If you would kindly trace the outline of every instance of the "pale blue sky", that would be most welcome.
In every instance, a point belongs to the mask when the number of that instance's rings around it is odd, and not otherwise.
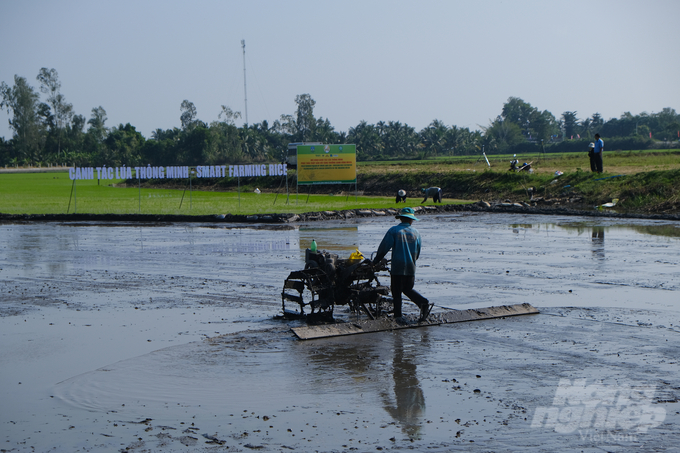
[[[345,131],[361,122],[400,121],[420,130],[436,118],[447,124],[474,129],[488,125],[510,96],[519,97],[541,110],[550,110],[558,119],[563,111],[576,111],[581,120],[598,111],[606,120],[624,113],[657,112],[667,106],[680,110],[680,0],[615,1],[489,0],[470,1],[394,0],[332,1],[315,0],[281,1],[268,0],[208,1],[94,1],[0,0],[0,80],[12,86],[15,73],[25,77],[38,90],[36,77],[41,67],[56,68],[62,83],[61,92],[78,113],[89,119],[92,108],[102,105],[108,114],[107,127],[129,122],[148,138],[154,129],[180,127],[180,103],[186,98],[194,103],[201,121],[215,121],[223,103],[245,114],[241,39],[246,40],[246,68],[249,123],[272,121],[295,111],[295,95],[309,93],[316,102],[315,115],[328,118],[337,131]],[[11,138],[7,112],[0,113],[0,136]]]

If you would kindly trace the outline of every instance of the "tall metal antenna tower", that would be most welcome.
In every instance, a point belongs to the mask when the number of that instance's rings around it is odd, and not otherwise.
[[[248,117],[247,100],[246,79],[246,75],[245,54],[245,40],[241,40],[241,43],[243,51],[243,62],[244,82],[244,86],[245,108],[245,122],[247,126],[248,124]]]

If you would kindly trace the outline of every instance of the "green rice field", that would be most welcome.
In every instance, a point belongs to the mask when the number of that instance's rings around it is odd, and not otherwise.
[[[310,195],[292,192],[286,195],[285,189],[277,195],[273,193],[235,192],[222,192],[187,190],[153,189],[141,187],[112,187],[123,180],[109,180],[105,182],[94,180],[77,180],[74,185],[66,172],[44,173],[0,173],[0,213],[13,214],[51,214],[74,213],[105,214],[175,214],[190,215],[284,213],[295,213],[351,209],[381,209],[395,206],[393,197],[371,197],[350,195]],[[414,199],[412,204],[417,205],[419,200]]]

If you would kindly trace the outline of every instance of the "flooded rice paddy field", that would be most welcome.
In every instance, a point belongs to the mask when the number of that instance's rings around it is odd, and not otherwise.
[[[415,286],[442,311],[530,302],[542,311],[537,315],[308,341],[294,339],[289,322],[273,319],[281,310],[280,291],[287,273],[304,267],[304,250],[314,238],[321,248],[346,257],[356,248],[369,255],[395,220],[388,218],[278,226],[241,225],[33,223],[0,224],[0,451],[36,452],[109,451],[449,451],[674,451],[679,442],[680,347],[680,224],[660,221],[468,213],[453,215],[426,215],[416,224],[424,240]],[[404,308],[417,312],[407,301]]]

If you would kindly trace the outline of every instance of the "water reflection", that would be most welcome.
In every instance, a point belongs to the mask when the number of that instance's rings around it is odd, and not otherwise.
[[[591,222],[579,222],[557,223],[554,224],[546,223],[533,224],[534,227],[542,227],[547,228],[548,226],[560,228],[569,231],[576,231],[579,235],[587,232],[592,228],[602,228],[603,230],[628,232],[630,231],[645,235],[661,236],[671,238],[680,238],[680,224],[675,223],[635,224],[610,224],[604,225],[605,222]],[[532,224],[511,224],[511,228],[532,228]]]
[[[640,233],[645,234],[675,238],[680,238],[680,224],[674,224],[652,225],[631,225],[630,228]]]
[[[302,360],[306,367],[311,364],[314,382],[326,388],[331,382],[338,393],[347,392],[360,393],[363,400],[369,401],[368,394],[373,394],[381,401],[383,407],[403,433],[411,439],[420,439],[422,435],[422,422],[426,409],[425,395],[418,377],[418,361],[426,353],[422,350],[429,345],[429,335],[427,331],[418,331],[370,336],[342,337],[327,339],[317,343],[308,343],[303,346],[307,353]]]
[[[19,266],[30,275],[37,269],[43,268],[52,276],[66,272],[69,260],[63,258],[62,254],[79,250],[79,235],[77,231],[65,231],[50,225],[19,225],[8,225],[2,227],[0,238],[4,239],[0,245],[0,249],[6,250],[7,262]]]
[[[417,368],[414,355],[414,349],[404,349],[404,335],[395,335],[395,342],[393,348],[392,372],[394,396],[384,391],[381,395],[386,412],[401,426],[402,432],[412,439],[420,439],[421,421],[425,411],[425,397],[417,376]]]
[[[649,236],[654,236],[665,238],[667,243],[673,243],[680,238],[680,224],[675,223],[648,221],[642,221],[638,223],[618,223],[609,219],[598,219],[600,220],[577,221],[546,223],[512,223],[508,225],[516,237],[527,239],[527,232],[533,232],[553,230],[557,231],[562,230],[570,234],[574,232],[578,235],[590,236],[590,246],[593,258],[599,261],[604,261],[606,257],[605,250],[605,232],[609,237],[610,252],[615,249],[614,242],[624,240],[640,240],[649,241]]]
[[[360,241],[358,226],[346,226],[335,228],[311,227],[299,227],[299,245],[301,250],[309,248],[312,240],[316,240],[319,250],[326,250],[333,253],[337,253],[343,251],[353,251],[357,248]]]
[[[592,252],[595,257],[599,260],[605,260],[605,249],[604,245],[605,239],[605,231],[604,227],[598,226],[600,227],[592,227]]]

